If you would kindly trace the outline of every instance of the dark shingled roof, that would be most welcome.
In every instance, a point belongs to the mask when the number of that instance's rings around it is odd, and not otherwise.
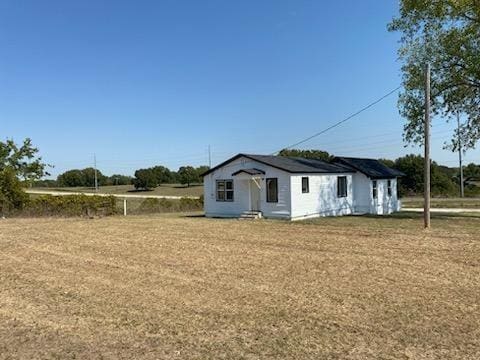
[[[219,168],[224,166],[233,161],[241,157],[253,160],[290,173],[352,173],[356,171],[340,164],[332,164],[325,161],[301,158],[265,155],[239,154],[210,169],[202,175],[207,175]]]
[[[345,157],[337,157],[334,159],[334,163],[341,165],[350,167],[364,174],[370,178],[375,179],[383,179],[394,178],[398,177],[405,176],[405,174],[397,170],[388,167],[379,161],[374,159],[357,158]]]

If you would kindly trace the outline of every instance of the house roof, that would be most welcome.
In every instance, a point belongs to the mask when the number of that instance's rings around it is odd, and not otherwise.
[[[210,169],[202,175],[207,175],[218,169],[239,158],[243,157],[290,173],[351,173],[357,171],[340,164],[332,164],[324,161],[294,157],[285,157],[281,156],[265,155],[243,154],[241,153]]]
[[[373,179],[383,179],[394,178],[398,177],[405,176],[405,174],[397,170],[388,167],[379,161],[375,159],[358,158],[346,157],[334,157],[334,163],[350,167],[360,172]]]

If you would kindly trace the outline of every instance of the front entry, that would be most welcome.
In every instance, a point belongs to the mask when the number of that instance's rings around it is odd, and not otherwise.
[[[254,180],[250,180],[250,203],[251,211],[260,211],[260,189],[256,181]]]

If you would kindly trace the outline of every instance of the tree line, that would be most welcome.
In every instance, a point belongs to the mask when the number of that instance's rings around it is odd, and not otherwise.
[[[203,183],[201,175],[209,169],[208,165],[196,167],[190,166],[182,166],[177,171],[173,171],[164,166],[160,165],[136,170],[133,177],[126,175],[116,174],[109,176],[104,175],[101,171],[97,169],[97,182],[98,186],[120,185],[132,185],[138,190],[149,190],[161,185],[170,183],[181,184],[188,186],[195,184]],[[91,167],[83,169],[74,169],[68,170],[58,175],[56,180],[39,180],[35,181],[35,186],[44,187],[95,187],[95,169]]]

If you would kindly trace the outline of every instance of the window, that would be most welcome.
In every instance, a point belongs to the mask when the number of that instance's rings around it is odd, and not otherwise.
[[[302,193],[309,193],[309,178],[307,177],[302,177]]]
[[[337,179],[337,196],[340,197],[347,197],[347,177],[345,176],[339,176]]]
[[[278,182],[277,178],[267,178],[266,181],[266,201],[269,202],[278,202]]]
[[[216,183],[216,201],[228,201],[230,202],[234,200],[234,193],[233,180],[217,180]]]
[[[387,192],[389,197],[393,196],[392,195],[392,193],[391,180],[388,180],[387,183]]]
[[[377,182],[378,181],[374,180],[372,182],[373,198],[377,198]]]

